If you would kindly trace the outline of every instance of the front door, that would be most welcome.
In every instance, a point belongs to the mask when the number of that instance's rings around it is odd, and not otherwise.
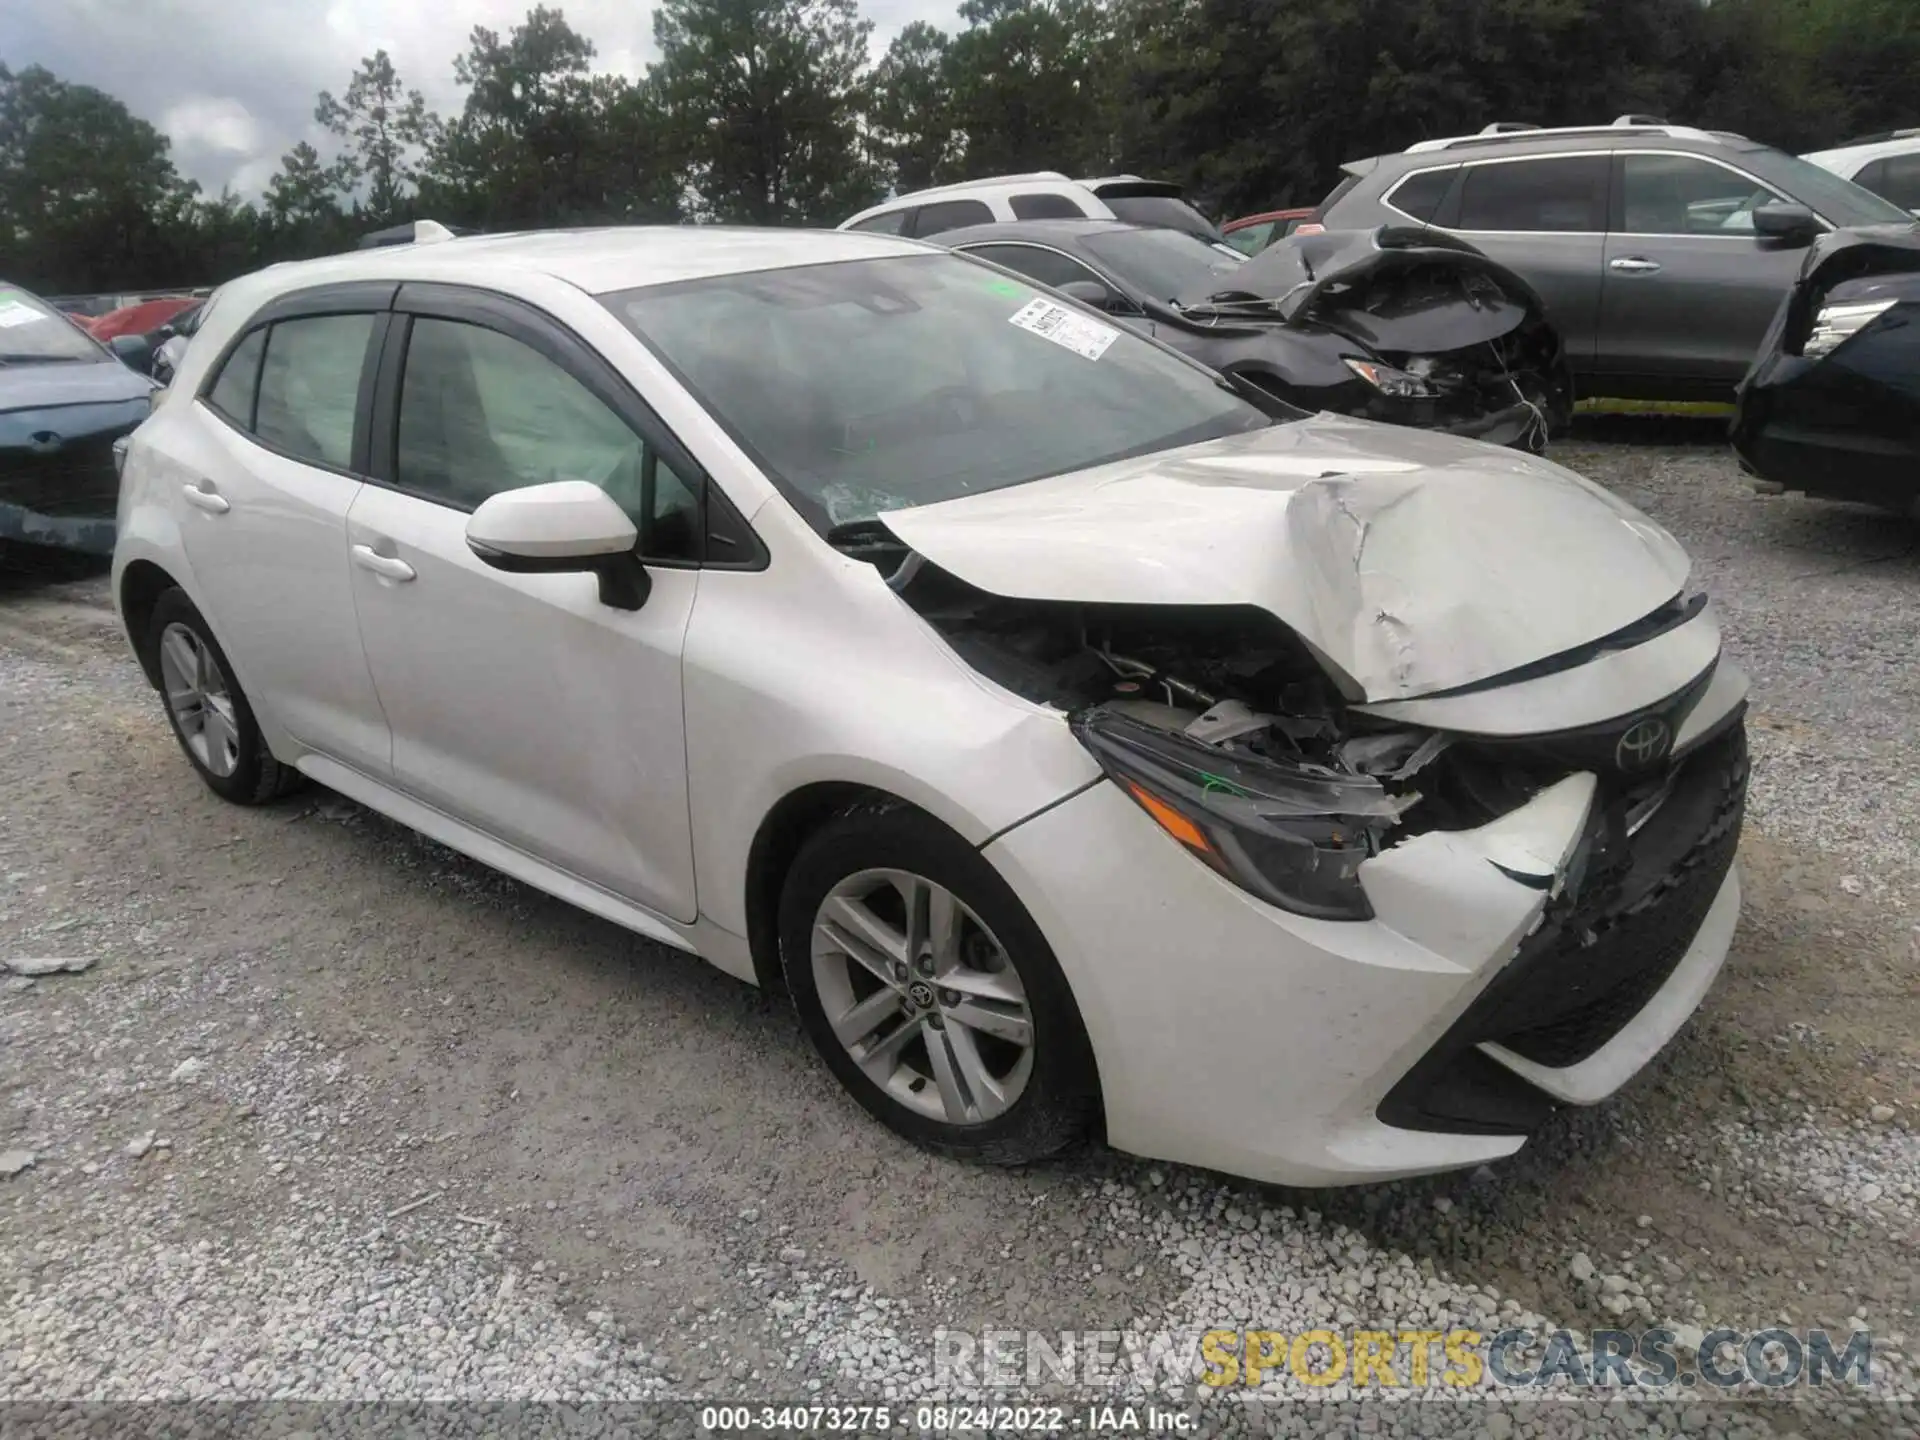
[[[1751,221],[1755,207],[1783,198],[1751,177],[1700,155],[1649,152],[1620,155],[1614,223],[1607,239],[1598,371],[1672,385],[1676,399],[1696,390],[1730,391],[1746,372],[1805,256],[1805,249],[1758,236]]]
[[[694,495],[648,440],[605,400],[606,373],[583,374],[529,342],[538,331],[420,313],[397,321],[386,370],[399,383],[392,443],[347,518],[351,573],[368,663],[393,735],[394,780],[413,796],[552,865],[675,920],[695,919],[680,666],[683,641],[699,578],[697,569],[677,564],[695,540]],[[627,508],[641,530],[652,592],[637,612],[602,605],[593,576],[507,574],[477,560],[464,538],[468,514],[492,493],[563,478],[596,482]],[[474,310],[483,319],[503,313],[499,304]]]

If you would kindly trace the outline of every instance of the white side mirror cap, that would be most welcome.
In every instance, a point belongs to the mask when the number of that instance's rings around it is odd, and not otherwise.
[[[609,495],[587,481],[566,480],[501,492],[489,497],[475,511],[466,525],[467,542],[478,553],[540,561],[592,560],[633,551],[639,536],[634,522]]]

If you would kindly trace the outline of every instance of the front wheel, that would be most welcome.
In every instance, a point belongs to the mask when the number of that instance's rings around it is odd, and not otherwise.
[[[870,1113],[907,1138],[938,1152],[1011,1165],[1062,1151],[1088,1131],[1099,1107],[1092,1058],[1072,996],[1042,934],[990,863],[938,822],[901,804],[869,804],[840,813],[806,842],[787,878],[780,908],[780,952],[789,992],[815,1047],[843,1085]]]

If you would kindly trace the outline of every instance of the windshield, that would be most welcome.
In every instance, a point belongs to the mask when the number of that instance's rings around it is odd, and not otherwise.
[[[1223,250],[1194,236],[1167,229],[1112,230],[1082,237],[1085,248],[1122,278],[1151,298],[1167,302],[1188,293],[1208,295],[1226,287],[1221,278],[1231,275],[1245,263],[1245,257]]]
[[[39,363],[104,360],[101,348],[72,321],[27,292],[0,285],[0,363]]]
[[[1844,227],[1887,224],[1914,225],[1914,216],[1874,193],[1811,162],[1782,152],[1768,154],[1766,171],[1760,171],[1762,178],[1775,181],[1799,202],[1806,205],[1837,226]]]
[[[984,265],[952,254],[925,254],[723,276],[603,296],[603,302],[664,360],[821,532],[886,510],[941,501],[1258,428],[1274,423],[1209,373],[1142,338]]]

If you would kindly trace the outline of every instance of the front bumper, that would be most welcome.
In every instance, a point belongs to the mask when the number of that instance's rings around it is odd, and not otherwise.
[[[1360,870],[1377,918],[1367,923],[1316,921],[1270,908],[1187,857],[1111,784],[1099,784],[997,839],[985,850],[1048,935],[1080,1006],[1099,1066],[1110,1143],[1123,1150],[1292,1185],[1363,1183],[1483,1163],[1512,1154],[1554,1104],[1598,1102],[1627,1081],[1673,1036],[1700,1002],[1727,955],[1740,902],[1732,861],[1746,792],[1744,739],[1737,718],[1689,754],[1670,797],[1622,850],[1624,815],[1592,773],[1574,774],[1480,830],[1425,833],[1387,849]]]

